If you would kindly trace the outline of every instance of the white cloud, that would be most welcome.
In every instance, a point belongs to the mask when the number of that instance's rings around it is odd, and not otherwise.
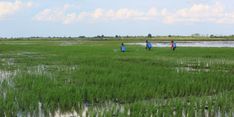
[[[188,8],[179,9],[174,12],[170,12],[169,10],[165,9],[161,11],[161,14],[163,18],[163,22],[166,23],[170,24],[173,23],[193,23],[200,22],[219,23],[234,23],[234,18],[232,17],[234,14],[234,13],[229,11],[225,11],[225,6],[219,3],[216,3],[212,5],[202,4],[195,4]]]
[[[101,20],[147,20],[151,19],[156,18],[157,14],[157,10],[154,8],[152,8],[146,11],[141,11],[132,9],[124,8],[119,9],[115,10],[111,9],[107,10],[106,9],[98,8],[92,11],[87,12],[83,11],[78,13],[74,12],[67,12],[69,8],[70,7],[67,7],[63,6],[63,8],[51,9],[45,9],[37,14],[38,15],[35,15],[34,19],[38,21],[48,21],[61,22],[64,24],[68,24],[83,20],[88,20],[92,21]]]
[[[234,24],[234,11],[230,11],[226,9],[224,5],[217,2],[218,3],[210,4],[193,4],[191,7],[178,9],[173,11],[169,9],[166,8],[162,9],[150,8],[146,10],[132,9],[127,8],[113,9],[106,9],[98,8],[91,11],[70,12],[71,10],[72,5],[64,5],[62,8],[46,9],[43,10],[34,16],[34,20],[40,21],[53,22],[59,22],[65,24],[69,24],[81,21],[105,21],[128,20],[141,20],[145,21],[146,20],[155,21],[155,20],[163,22],[167,24],[180,23],[198,23],[205,22],[219,24]]]
[[[97,9],[93,12],[91,12],[89,13],[91,17],[97,20],[101,20],[99,19],[106,20],[148,20],[154,18],[156,18],[157,12],[155,8],[152,8],[147,11],[141,11],[132,9],[124,8],[119,9],[115,10],[109,9],[111,10],[106,10],[99,8]]]
[[[35,15],[33,19],[38,21],[53,22],[62,22],[64,24],[70,24],[70,23],[78,21],[78,20],[82,18],[78,18],[81,16],[79,16],[75,13],[71,12],[72,13],[67,13],[67,11],[71,6],[67,4],[65,5],[61,8],[51,9],[45,9],[40,12],[36,15]]]
[[[8,1],[0,1],[0,18],[3,18],[12,14],[13,14],[19,10],[26,8],[32,7],[32,3],[30,2],[22,2],[19,0],[17,0],[13,2],[11,1],[12,2]]]

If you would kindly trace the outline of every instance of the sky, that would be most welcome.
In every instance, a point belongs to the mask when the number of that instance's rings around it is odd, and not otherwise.
[[[57,36],[61,37],[66,36],[70,36],[74,37],[81,36],[88,36],[105,35],[109,36],[122,35],[132,35],[137,36],[150,34],[155,35],[190,35],[195,33],[199,33],[204,35],[208,34],[223,35],[230,35],[234,34],[234,0],[0,0],[0,37],[23,37],[40,36],[44,37],[51,36]]]

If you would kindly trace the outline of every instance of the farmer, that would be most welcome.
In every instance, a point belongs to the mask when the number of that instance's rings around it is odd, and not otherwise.
[[[146,49],[151,50],[152,46],[152,45],[147,39],[146,41]]]
[[[171,48],[174,52],[176,48],[176,42],[172,40],[171,43]]]
[[[122,52],[126,52],[126,48],[123,42],[120,47],[121,51]]]

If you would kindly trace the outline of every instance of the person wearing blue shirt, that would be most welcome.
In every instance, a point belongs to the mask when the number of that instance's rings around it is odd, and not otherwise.
[[[146,42],[146,48],[147,50],[151,50],[152,46],[152,45],[147,39]]]
[[[120,47],[121,51],[122,52],[126,52],[126,48],[123,42]]]
[[[174,40],[172,44],[173,44],[173,51],[175,51],[176,47],[176,42]]]

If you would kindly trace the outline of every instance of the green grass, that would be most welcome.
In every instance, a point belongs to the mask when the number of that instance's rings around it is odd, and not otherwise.
[[[73,110],[82,111],[84,103],[88,103],[90,108],[90,114],[98,113],[93,108],[98,107],[102,107],[107,110],[108,105],[114,105],[112,111],[104,111],[106,115],[110,115],[114,113],[119,113],[119,116],[127,116],[126,109],[130,109],[132,115],[139,116],[150,116],[151,114],[160,116],[163,114],[167,116],[171,115],[174,109],[178,112],[177,116],[182,113],[183,108],[189,113],[194,113],[194,104],[203,110],[207,103],[217,111],[220,109],[224,112],[234,112],[234,57],[234,48],[178,48],[174,53],[168,48],[155,48],[151,51],[146,51],[142,46],[127,46],[127,52],[123,53],[119,52],[120,41],[77,41],[73,40],[67,41],[64,40],[60,41],[38,41],[23,40],[19,41],[0,41],[0,71],[7,71],[15,74],[2,81],[0,88],[0,112],[8,116],[13,116],[20,112],[26,113],[29,112],[33,113],[38,112],[38,103],[41,102],[45,113],[54,112],[59,108],[63,112],[68,112]],[[126,108],[124,113],[114,112],[119,104],[123,105]],[[188,101],[192,105],[187,105]],[[186,70],[189,68],[193,70]],[[4,99],[4,92],[6,95]],[[111,102],[111,104],[106,103]]]

